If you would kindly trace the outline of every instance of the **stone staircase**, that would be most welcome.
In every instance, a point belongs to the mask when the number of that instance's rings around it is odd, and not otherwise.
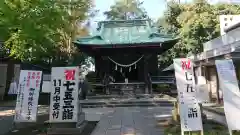
[[[105,96],[101,95],[103,96],[94,96],[88,97],[88,100],[81,100],[80,103],[82,108],[91,108],[110,107],[144,107],[163,106],[173,106],[173,101],[175,100],[168,98],[160,98],[152,97],[149,95],[139,95],[135,96],[138,98],[129,98],[126,94],[125,96],[113,95]]]
[[[124,96],[133,97],[135,97],[136,94],[141,94],[145,92],[145,85],[143,84],[136,84],[138,83],[134,84],[135,83],[131,84],[124,84],[118,83],[114,83],[109,85],[110,89],[110,93],[113,94],[115,94],[116,96],[116,94]]]

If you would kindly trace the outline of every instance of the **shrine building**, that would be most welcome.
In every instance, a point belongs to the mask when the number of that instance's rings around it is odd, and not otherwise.
[[[127,20],[123,21],[103,21],[99,22],[96,34],[90,36],[77,39],[74,43],[80,51],[85,53],[95,59],[95,66],[96,78],[99,78],[99,80],[105,80],[105,76],[110,76],[113,80],[108,84],[117,85],[125,84],[132,85],[144,85],[147,90],[151,93],[151,86],[154,81],[153,77],[158,75],[158,56],[164,52],[172,47],[176,43],[178,39],[170,35],[159,33],[157,29],[152,26],[150,20]]]

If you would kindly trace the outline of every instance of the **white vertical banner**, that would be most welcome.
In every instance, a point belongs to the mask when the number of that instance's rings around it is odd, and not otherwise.
[[[16,104],[15,113],[16,111],[14,121],[17,122],[36,122],[37,118],[38,99],[39,98],[40,86],[41,81],[42,77],[42,71],[23,70],[21,70],[20,75],[18,87]]]
[[[236,78],[235,68],[232,60],[228,59],[230,60],[216,60],[215,63],[216,64],[219,81],[220,87],[223,92],[224,109],[227,122],[229,130],[240,130],[240,94],[237,77]]]
[[[50,108],[49,119],[51,123],[64,122],[77,122],[78,108],[78,95],[79,71],[79,67],[54,67],[52,68],[51,77],[51,91]]]
[[[179,59],[174,59],[174,65],[176,81],[178,93],[178,99],[180,110],[181,127],[182,133],[186,131],[202,131],[203,129],[202,123],[201,112],[198,102],[197,97],[196,99],[197,94],[195,86],[194,74],[193,69],[193,64],[191,60],[192,59],[184,58],[177,58]]]

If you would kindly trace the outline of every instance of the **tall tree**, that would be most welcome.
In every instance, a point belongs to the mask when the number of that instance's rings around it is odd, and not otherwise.
[[[178,20],[181,25],[181,28],[179,29],[179,33],[182,39],[181,40],[181,44],[183,44],[191,53],[195,54],[199,53],[203,51],[203,43],[208,41],[219,36],[219,32],[216,28],[216,27],[219,22],[217,17],[219,17],[214,14],[214,6],[208,4],[206,0],[197,0],[192,4],[186,5],[183,7],[183,11],[179,16]]]
[[[108,20],[119,20],[136,19],[141,19],[146,18],[148,17],[146,12],[144,8],[142,6],[143,2],[139,2],[138,0],[118,0],[115,4],[111,6],[109,11],[104,12],[104,14]]]
[[[240,14],[240,5],[219,4],[215,5],[211,5],[205,0],[196,0],[192,3],[186,4],[173,3],[175,2],[168,3],[168,7],[165,13],[165,17],[160,19],[159,25],[163,26],[165,32],[173,33],[179,36],[180,40],[172,49],[168,51],[160,57],[160,62],[163,66],[164,64],[169,65],[173,58],[178,57],[181,55],[185,56],[188,54],[197,54],[203,51],[203,43],[208,41],[219,36],[220,36],[219,21],[219,15],[224,14]]]
[[[92,5],[91,1],[87,0],[75,0],[70,3],[60,0],[40,0],[36,1],[28,0],[11,0],[2,0],[0,3],[0,30],[2,31],[0,35],[1,40],[5,42],[5,48],[10,49],[10,54],[16,58],[25,61],[38,61],[42,60],[47,61],[61,61],[65,62],[68,58],[65,58],[65,56],[72,52],[65,48],[72,47],[71,42],[76,35],[76,33],[83,27],[79,27],[77,22],[81,22],[87,19],[89,11]]]
[[[167,4],[167,9],[164,13],[164,16],[160,18],[159,19],[157,23],[161,30],[160,32],[167,34],[171,34],[175,36],[179,36],[179,29],[181,28],[181,24],[179,23],[178,18],[183,11],[183,5],[175,2],[173,1],[172,1]],[[171,64],[172,64],[172,60],[173,58],[182,56],[186,55],[187,51],[186,47],[179,42],[174,46],[174,47],[166,51],[166,52],[159,56],[159,60],[160,68],[165,68]]]

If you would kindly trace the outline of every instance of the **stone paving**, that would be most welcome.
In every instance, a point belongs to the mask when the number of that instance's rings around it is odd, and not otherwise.
[[[113,108],[83,108],[82,110],[85,114],[85,120],[90,121],[100,121],[100,120],[102,116],[110,114],[114,112],[116,110]]]
[[[8,107],[3,107],[5,108],[0,108],[0,126],[1,128],[0,135],[4,134],[10,130],[11,130],[11,129],[13,126],[13,118],[14,110],[13,112],[12,108]]]
[[[172,107],[154,107],[150,108],[150,107],[125,107],[121,108],[115,108],[113,112],[105,115],[101,117],[101,119],[95,129],[91,135],[163,135],[163,127],[157,127],[157,120],[162,119],[167,119],[165,118],[172,116],[170,115],[171,113]]]
[[[129,133],[134,133],[134,135],[162,135],[163,133],[163,129],[158,127],[156,127],[157,123],[157,119],[161,118],[162,116],[167,117],[171,114],[172,107],[133,107],[125,108],[127,107],[123,108],[84,108],[83,111],[86,115],[86,120],[91,121],[99,121],[99,123],[94,131],[95,132],[91,135],[117,135],[123,133],[127,135],[132,135]],[[14,108],[12,107],[0,107],[0,122],[1,130],[0,135],[2,135],[11,130],[12,126],[13,128]],[[38,115],[45,114],[48,112],[48,107],[42,105],[38,111]]]
[[[171,113],[172,107],[118,107],[116,108],[84,108],[82,109],[85,114],[85,119],[88,121],[99,121],[97,126],[92,135],[116,135],[120,134],[131,135],[131,134],[138,135],[163,135],[163,128],[156,127],[157,123],[157,119],[162,119],[162,117],[168,117]],[[13,126],[14,111],[14,107],[0,107],[0,126],[1,128],[0,135],[2,135],[10,130]],[[226,124],[225,116],[220,118],[215,115],[217,114],[209,114],[209,112],[203,111],[207,114],[208,118],[213,119],[221,123]],[[48,106],[39,106],[38,115],[44,114],[48,114]],[[96,100],[87,100],[83,102],[91,102]],[[212,104],[205,104],[202,106],[212,106]],[[144,101],[147,99],[143,99]],[[134,100],[136,99],[131,99]]]

